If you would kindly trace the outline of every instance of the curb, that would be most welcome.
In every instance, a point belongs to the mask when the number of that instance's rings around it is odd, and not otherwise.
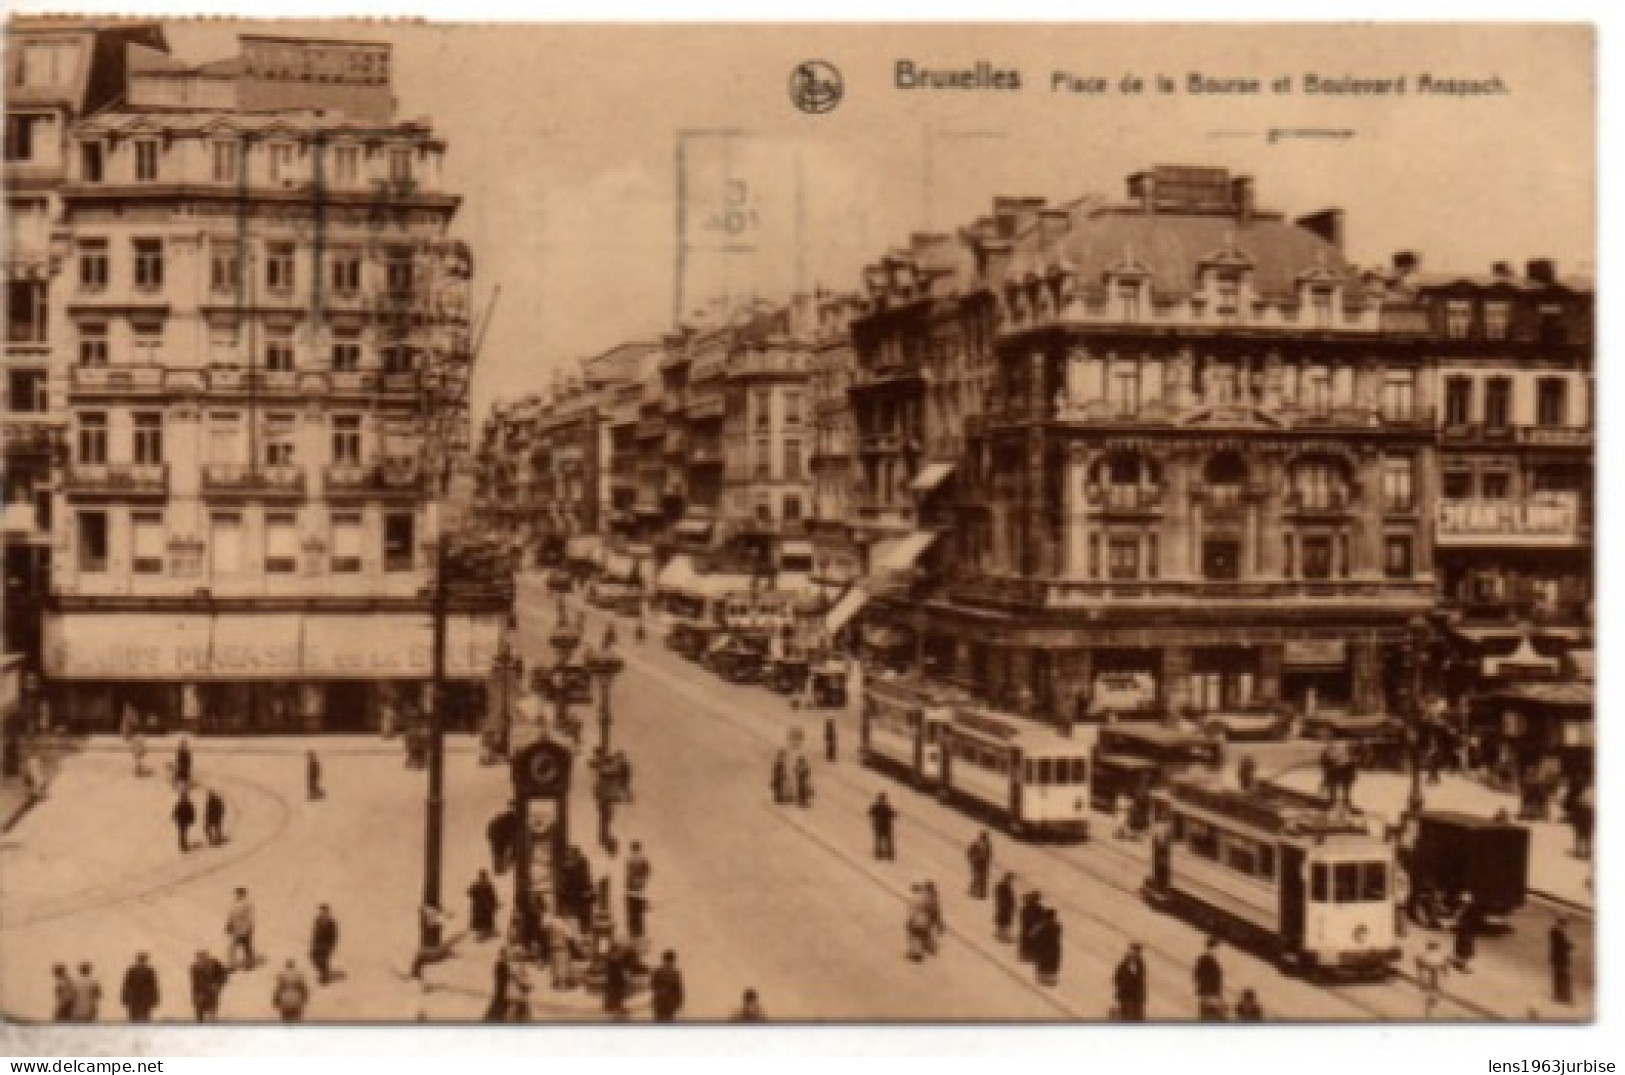
[[[1531,887],[1528,891],[1528,895],[1550,904],[1570,914],[1581,916],[1594,922],[1595,914],[1594,906],[1581,903],[1569,897],[1558,895],[1544,890]]]
[[[0,823],[0,833],[9,833],[32,809],[42,798],[38,796],[25,796],[21,802]]]

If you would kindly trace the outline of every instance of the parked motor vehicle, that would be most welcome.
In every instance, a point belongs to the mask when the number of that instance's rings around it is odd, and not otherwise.
[[[1293,723],[1291,714],[1278,705],[1253,704],[1197,713],[1188,718],[1188,722],[1208,738],[1223,740],[1283,740],[1288,737]]]
[[[1157,719],[1155,680],[1146,672],[1103,672],[1095,675],[1085,717],[1090,720],[1112,722],[1123,719]]]

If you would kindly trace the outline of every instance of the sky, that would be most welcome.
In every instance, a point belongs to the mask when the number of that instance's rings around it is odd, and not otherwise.
[[[1259,205],[1295,216],[1335,205],[1346,211],[1347,251],[1358,264],[1385,264],[1398,249],[1420,251],[1426,268],[1484,272],[1494,262],[1554,257],[1563,271],[1591,271],[1595,261],[1595,69],[1592,30],[1575,25],[1067,26],[691,26],[283,24],[276,31],[392,41],[401,117],[428,117],[448,142],[446,185],[465,198],[454,230],[475,248],[477,311],[501,289],[475,373],[475,417],[493,401],[545,388],[557,371],[624,341],[655,338],[714,295],[782,297],[799,288],[857,289],[861,267],[919,230],[950,230],[987,211],[995,194],[1039,195],[1060,202],[1091,193],[1122,199],[1127,174],[1160,163],[1215,165],[1254,176]],[[898,62],[921,68],[1017,71],[1020,91],[897,88]],[[845,94],[831,112],[809,115],[791,104],[790,72],[811,58],[839,69]],[[167,28],[173,52],[191,62],[231,55],[240,24],[174,22]],[[1305,93],[1305,78],[1407,79],[1403,96],[1336,96]],[[1468,97],[1418,93],[1420,77],[1497,80],[1505,92]],[[1258,82],[1257,93],[1192,93],[1190,76]],[[1056,72],[1104,81],[1105,93],[1055,91]],[[1320,133],[1270,139],[1270,131],[1307,129]],[[1159,92],[1158,75],[1173,79],[1174,93]],[[1125,92],[1124,77],[1140,79],[1140,92]]]

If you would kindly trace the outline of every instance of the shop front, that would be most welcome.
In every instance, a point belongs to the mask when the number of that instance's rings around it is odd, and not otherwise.
[[[1352,706],[1354,694],[1348,643],[1345,639],[1295,639],[1282,643],[1279,698],[1293,710],[1304,715],[1313,715],[1323,710],[1347,710]]]
[[[426,709],[433,668],[433,628],[427,613],[89,613],[54,614],[46,622],[45,670],[59,719],[81,733],[116,732],[131,718],[147,729],[229,734],[397,731]],[[477,720],[479,686],[491,672],[503,623],[502,614],[453,613],[447,620],[445,671],[451,686],[446,727],[454,731]]]

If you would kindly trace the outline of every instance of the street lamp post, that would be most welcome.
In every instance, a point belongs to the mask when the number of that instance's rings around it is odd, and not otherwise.
[[[624,668],[624,661],[610,646],[591,658],[588,664],[588,670],[599,683],[599,751],[607,758],[610,749],[612,718],[610,703],[610,692],[613,681]]]
[[[1410,707],[1409,737],[1410,789],[1407,802],[1408,810],[1413,815],[1421,813],[1425,805],[1425,797],[1422,789],[1421,776],[1422,761],[1424,672],[1423,664],[1429,637],[1429,626],[1425,619],[1416,616],[1408,624],[1407,652],[1409,663],[1409,682],[1408,686]]]
[[[568,657],[580,642],[580,634],[571,630],[562,593],[558,598],[556,624],[548,640],[558,656],[554,672],[554,688],[556,711],[556,728],[560,734],[564,734],[568,721],[568,683],[566,673]]]

